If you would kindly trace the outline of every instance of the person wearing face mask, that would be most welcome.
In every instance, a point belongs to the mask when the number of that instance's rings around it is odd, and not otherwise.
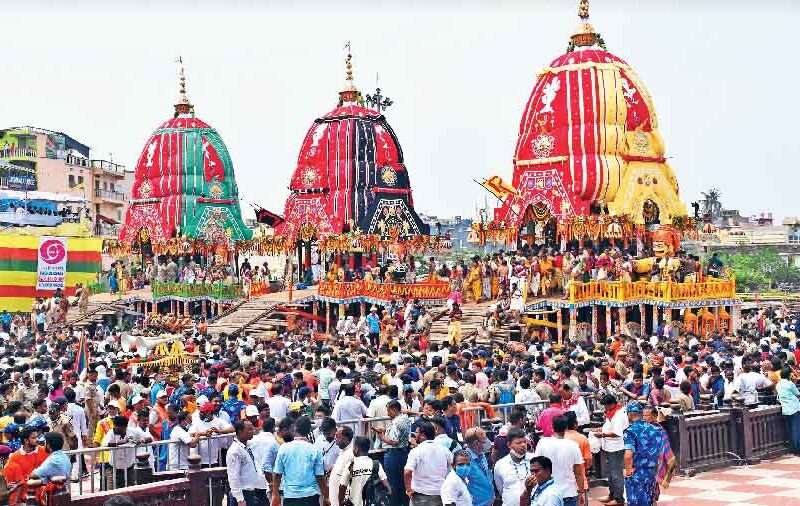
[[[463,450],[455,453],[453,464],[453,469],[449,472],[442,485],[441,490],[441,498],[443,506],[473,506],[474,504],[472,496],[468,488],[470,469],[471,467],[469,454]]]
[[[469,458],[469,467],[466,479],[467,488],[474,506],[489,506],[493,504],[495,495],[494,491],[492,471],[486,457],[486,453],[492,445],[483,429],[479,427],[474,427],[467,430],[464,435],[464,443],[466,447],[466,453]]]
[[[520,499],[525,487],[525,481],[530,472],[530,465],[527,458],[527,438],[523,430],[514,427],[507,433],[507,443],[510,451],[508,455],[497,462],[494,469],[494,482],[502,497],[502,506],[520,506]]]

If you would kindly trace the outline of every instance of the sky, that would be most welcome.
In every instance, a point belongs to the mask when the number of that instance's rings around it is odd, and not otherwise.
[[[244,208],[253,202],[281,214],[301,142],[313,120],[333,109],[344,83],[344,43],[351,41],[356,84],[363,93],[373,93],[378,75],[380,86],[395,103],[386,114],[402,145],[418,211],[443,216],[473,216],[488,194],[472,180],[495,175],[511,180],[513,152],[522,113],[540,69],[564,52],[576,24],[578,0],[394,1],[331,1],[277,2],[133,1],[97,2],[28,0],[4,7],[0,127],[31,125],[65,132],[92,147],[94,159],[110,157],[132,169],[150,133],[172,114],[177,95],[177,55],[185,61],[188,93],[198,116],[219,131],[233,159]],[[632,65],[653,96],[669,158],[687,206],[711,186],[721,189],[723,205],[748,215],[771,210],[778,217],[800,215],[794,191],[800,185],[797,88],[800,81],[796,49],[800,2],[785,0],[591,0],[591,20],[611,51]]]

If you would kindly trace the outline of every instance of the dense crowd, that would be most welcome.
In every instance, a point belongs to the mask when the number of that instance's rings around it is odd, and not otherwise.
[[[763,308],[746,317],[737,336],[691,335],[660,321],[653,335],[616,335],[606,340],[558,344],[548,329],[530,328],[503,348],[476,344],[453,329],[460,316],[459,303],[451,300],[449,342],[431,342],[429,332],[436,314],[414,300],[398,300],[383,308],[373,307],[364,318],[342,317],[329,335],[315,332],[313,322],[300,318],[274,338],[262,339],[249,334],[209,336],[205,322],[198,321],[185,330],[184,351],[197,360],[189,368],[144,368],[125,331],[102,324],[88,330],[88,358],[78,349],[82,334],[45,318],[40,324],[38,311],[26,319],[0,313],[0,428],[3,432],[3,484],[11,505],[23,499],[26,480],[33,475],[46,481],[59,474],[79,480],[99,475],[101,489],[121,488],[132,481],[136,453],[146,447],[155,470],[185,470],[195,452],[206,466],[227,465],[231,498],[242,505],[368,504],[417,505],[567,505],[583,503],[597,452],[609,471],[608,504],[652,505],[669,482],[676,464],[661,422],[673,412],[736,403],[753,404],[778,397],[795,452],[800,450],[800,403],[795,383],[800,377],[797,317],[783,308]],[[516,320],[509,293],[485,314],[484,328]],[[121,447],[69,456],[63,450]],[[132,333],[148,333],[139,321]],[[137,448],[130,446],[160,441],[164,444]]]

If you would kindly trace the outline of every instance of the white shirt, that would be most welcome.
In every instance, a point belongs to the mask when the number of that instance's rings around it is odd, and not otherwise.
[[[373,465],[373,460],[368,456],[360,456],[353,459],[352,470],[352,475],[349,469],[345,470],[340,483],[348,488],[348,494],[346,495],[355,506],[363,506],[362,494],[363,488],[371,476]],[[386,480],[387,476],[379,462],[377,472],[379,480]]]
[[[614,452],[624,450],[624,442],[623,437],[625,429],[629,426],[628,418],[624,408],[619,408],[610,420],[606,418],[601,431],[608,434],[612,433],[620,436],[618,437],[608,437],[600,438],[601,444],[601,449],[607,452]]]
[[[198,450],[202,464],[217,464],[219,460],[221,444],[222,438],[211,438],[209,439],[204,439],[198,442]],[[199,418],[193,421],[189,429],[190,434],[202,433],[210,429],[225,430],[232,427],[216,416],[211,421],[206,422]]]
[[[450,451],[432,440],[426,440],[410,451],[404,469],[412,471],[411,487],[414,492],[436,496],[440,495],[442,485],[451,466],[453,457]]]
[[[334,465],[341,451],[334,439],[333,441],[327,441],[324,436],[317,428],[313,433],[313,446],[319,449],[323,459],[323,465],[325,473],[330,472]]]
[[[329,499],[332,506],[339,506],[338,497],[340,484],[344,474],[349,472],[349,465],[354,459],[352,443],[343,450],[342,450],[333,466],[331,473],[328,480],[329,492]]]
[[[344,396],[336,402],[331,417],[338,422],[350,420],[357,420],[366,417],[368,412],[366,405],[361,400],[351,396]],[[362,435],[361,424],[357,422],[349,424],[355,435]]]
[[[495,484],[500,492],[503,506],[520,506],[520,497],[525,488],[524,484],[525,480],[530,473],[530,464],[527,456],[520,462],[514,462],[510,454],[504,457],[497,462],[494,469],[494,478]]]
[[[573,411],[575,414],[577,419],[578,425],[583,425],[587,424],[591,421],[591,417],[587,406],[584,399],[581,395],[576,403],[569,408],[568,411]]]
[[[68,403],[66,411],[71,417],[73,429],[78,441],[78,448],[83,448],[82,436],[88,435],[88,429],[86,417],[84,409],[75,403]]]
[[[535,451],[534,456],[547,456],[552,462],[552,476],[556,485],[562,488],[563,492],[563,497],[576,497],[578,492],[573,465],[584,463],[582,455],[578,446],[574,441],[553,436],[540,439]]]
[[[734,390],[743,396],[745,404],[752,404],[758,402],[758,394],[757,389],[767,387],[772,384],[768,379],[758,372],[751,371],[749,372],[743,373],[734,380]]]
[[[259,431],[248,443],[256,459],[256,464],[259,469],[263,469],[270,449],[272,445],[277,445],[277,440],[272,432]],[[276,455],[272,455],[273,460]],[[275,462],[271,462],[270,466]]]
[[[252,450],[248,451],[248,447],[236,438],[226,454],[226,460],[227,472],[231,495],[238,501],[244,501],[243,490],[267,490],[268,486],[265,476],[257,466]]]
[[[515,403],[519,404],[523,403],[527,403],[542,400],[538,393],[532,388],[528,389],[520,389],[515,395]],[[527,410],[531,415],[535,414],[536,408],[535,404],[527,406]]]
[[[135,442],[143,439],[141,429],[128,426],[125,436],[119,436],[112,430],[106,433],[101,443],[101,446],[109,446],[109,443],[117,444],[123,442],[118,448],[110,452],[110,461],[112,466],[117,469],[122,470],[131,468],[134,464],[136,460],[136,449],[134,445]],[[148,449],[143,448],[142,451],[147,451],[151,454]],[[129,440],[131,444],[127,444]]]
[[[454,471],[450,471],[447,476],[441,488],[441,497],[443,505],[455,504],[457,506],[472,506],[472,499],[468,489],[464,482]]]
[[[168,455],[168,470],[188,469],[188,462],[187,458],[189,454],[190,449],[187,445],[193,440],[187,431],[183,429],[179,424],[172,429],[169,440],[175,442],[169,444]]]
[[[266,402],[270,409],[270,416],[277,422],[284,418],[287,414],[290,403],[289,399],[280,394],[269,398]]]
[[[388,413],[386,406],[392,399],[387,395],[381,395],[371,400],[368,410],[368,417],[372,418],[377,417],[388,417]],[[386,422],[373,422],[373,427],[377,427],[386,428]]]

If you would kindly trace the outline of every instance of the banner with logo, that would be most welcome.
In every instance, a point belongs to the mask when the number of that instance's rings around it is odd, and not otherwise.
[[[42,236],[39,241],[37,275],[37,290],[54,290],[59,288],[64,289],[65,285],[67,258],[67,239],[62,237]]]

